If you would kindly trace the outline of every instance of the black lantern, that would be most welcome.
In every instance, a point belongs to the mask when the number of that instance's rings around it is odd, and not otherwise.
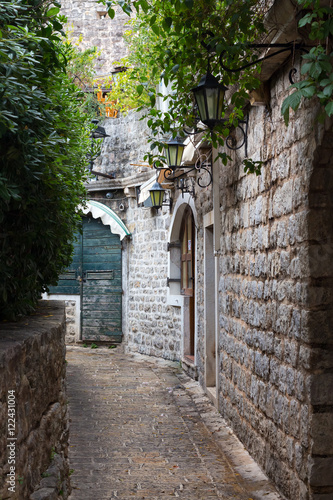
[[[104,127],[98,125],[99,121],[94,119],[90,122],[95,125],[95,129],[91,131],[90,135],[91,143],[91,148],[89,156],[88,154],[89,161],[89,165],[90,163],[89,169],[91,173],[96,175],[96,180],[98,180],[98,176],[101,176],[107,178],[113,179],[115,176],[114,172],[112,175],[99,172],[93,170],[94,162],[101,153],[100,147],[96,146],[94,139],[102,139],[101,143],[106,137],[110,137],[106,132]]]
[[[179,137],[175,137],[177,138],[169,140],[165,145],[164,148],[165,155],[167,159],[167,163],[169,167],[173,169],[177,167],[180,167],[184,150],[185,149],[185,145]]]
[[[165,190],[162,187],[156,180],[155,182],[150,190],[149,190],[152,203],[152,207],[158,209],[162,207]]]
[[[208,71],[206,75],[204,75],[200,81],[199,85],[191,90],[194,94],[200,117],[200,119],[211,131],[218,122],[221,121],[225,91],[228,89],[221,83]]]
[[[97,124],[99,123],[98,120],[92,120],[92,123],[97,126],[96,127],[93,131],[91,131],[90,137],[93,139],[101,139],[99,138],[105,139],[103,138],[108,137],[110,136],[106,133],[105,128]]]

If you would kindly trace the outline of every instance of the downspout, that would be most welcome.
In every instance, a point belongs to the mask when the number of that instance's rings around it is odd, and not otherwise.
[[[216,406],[218,410],[220,406],[219,401],[220,388],[219,365],[219,360],[220,356],[219,349],[219,291],[220,269],[221,242],[220,203],[219,168],[220,161],[216,160],[217,156],[217,148],[212,148],[212,166],[213,184],[212,188],[213,196],[213,228],[214,232],[213,237],[214,241],[215,273],[215,352],[216,400]]]
[[[220,250],[221,226],[220,223],[220,207],[219,190],[220,192],[219,185],[219,160],[215,161],[217,156],[217,149],[213,147],[212,152],[212,168],[213,184],[212,188],[213,194],[213,210],[214,232],[214,255],[216,256],[219,254]]]

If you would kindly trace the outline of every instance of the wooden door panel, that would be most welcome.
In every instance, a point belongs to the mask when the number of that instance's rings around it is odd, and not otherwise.
[[[111,233],[109,226],[104,226],[100,219],[96,220],[91,217],[84,217],[82,223],[82,234],[78,235],[74,248],[73,262],[66,272],[59,277],[58,285],[50,288],[50,293],[54,294],[75,295],[81,295],[81,338],[86,341],[103,341],[120,342],[122,337],[122,278],[121,245],[119,236]]]
[[[119,236],[111,233],[108,226],[104,226],[101,221],[87,217],[84,221],[83,230],[83,282],[82,305],[82,338],[86,341],[102,341],[107,340],[120,342],[122,335],[122,284],[121,245]]]

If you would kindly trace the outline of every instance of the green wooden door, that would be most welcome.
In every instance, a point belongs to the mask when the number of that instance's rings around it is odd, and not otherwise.
[[[80,295],[81,313],[80,323],[81,327],[81,338],[85,341],[105,341],[120,342],[122,337],[122,258],[120,237],[110,232],[109,226],[104,226],[101,219],[94,219],[88,216],[83,218],[82,225],[82,232],[75,245],[73,261],[67,272],[60,276],[57,287],[50,287],[50,294]]]
[[[119,236],[111,233],[109,226],[104,226],[100,219],[96,220],[87,216],[83,221],[82,289],[81,308],[82,340],[104,340],[121,341],[122,327],[121,321],[122,315],[121,307],[122,303],[122,277],[121,244]]]

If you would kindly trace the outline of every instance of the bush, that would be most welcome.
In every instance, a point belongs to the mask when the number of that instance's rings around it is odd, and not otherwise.
[[[75,209],[85,197],[84,181],[89,144],[89,125],[91,117],[83,111],[84,96],[66,73],[67,64],[66,47],[62,42],[62,23],[66,20],[58,15],[60,5],[31,0],[12,0],[1,4],[0,15],[0,128],[0,317],[13,319],[30,312],[34,309],[41,294],[50,285],[56,284],[59,274],[70,264],[73,247],[73,236],[80,223],[80,216]]]

